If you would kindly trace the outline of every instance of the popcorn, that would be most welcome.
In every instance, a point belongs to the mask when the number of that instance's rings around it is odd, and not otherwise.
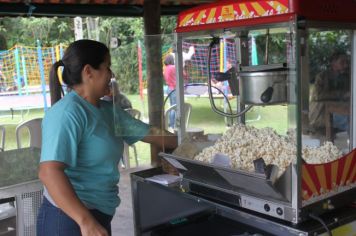
[[[309,147],[303,148],[302,152],[303,156],[303,159],[309,164],[318,164],[330,162],[335,160],[342,155],[342,153],[333,143],[328,141],[329,142],[325,142],[323,146],[317,148]]]
[[[231,159],[232,168],[239,169],[251,172],[254,172],[254,166],[253,161],[260,158],[264,159],[266,165],[273,164],[279,167],[279,176],[283,174],[283,173],[291,163],[296,163],[296,134],[294,130],[289,130],[286,136],[279,135],[271,128],[265,128],[259,129],[241,124],[237,124],[230,128],[214,145],[204,149],[199,154],[194,157],[195,160],[210,163],[216,153],[220,153],[230,157]],[[302,150],[303,159],[309,164],[326,163],[338,159],[342,154],[340,150],[330,142],[326,142],[323,146],[316,148],[307,147]]]

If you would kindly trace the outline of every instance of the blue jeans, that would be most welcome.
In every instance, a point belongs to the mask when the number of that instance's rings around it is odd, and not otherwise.
[[[175,114],[176,114],[175,110],[172,110],[169,115],[169,124],[168,122],[169,127],[174,128],[175,124]],[[177,91],[173,91],[170,95],[169,97],[170,105],[171,106],[176,104],[177,103],[176,92]],[[172,90],[168,88],[167,88],[167,96]]]
[[[39,213],[37,219],[37,236],[80,236],[81,234],[79,225],[61,210],[53,205],[44,197],[43,202],[39,210]],[[90,210],[91,213],[100,224],[108,231],[109,235],[111,235],[111,221],[113,216],[108,215],[94,209],[95,210]]]

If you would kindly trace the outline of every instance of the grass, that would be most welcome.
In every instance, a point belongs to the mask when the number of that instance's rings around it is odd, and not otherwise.
[[[17,149],[16,135],[15,134],[16,126],[20,123],[26,120],[28,120],[34,118],[43,117],[44,112],[43,109],[30,109],[32,110],[14,111],[13,115],[9,112],[11,111],[6,112],[2,111],[0,113],[0,125],[3,125],[5,128],[5,150]],[[28,132],[23,132],[25,133],[21,133],[21,141],[24,146],[28,146],[29,144]]]
[[[201,98],[187,98],[186,102],[192,104],[192,110],[189,123],[189,127],[203,128],[205,134],[210,133],[224,133],[226,129],[225,118],[213,112],[210,106],[209,98]],[[287,106],[268,106],[264,107],[255,107],[247,113],[246,119],[248,125],[252,125],[258,128],[266,127],[268,126],[274,128],[279,133],[285,133],[288,126],[287,122],[288,116]],[[23,111],[22,117],[20,111],[16,112],[14,118],[9,114],[5,114],[4,112],[0,113],[0,124],[5,126],[6,130],[5,150],[8,150],[17,148],[15,133],[16,126],[23,120],[26,120],[38,117],[43,117],[44,112],[43,109],[32,109],[27,111]],[[138,160],[140,164],[148,164],[150,161],[150,156],[149,145],[142,142],[137,142],[136,147],[138,154]],[[128,95],[129,100],[133,103],[133,107],[141,111],[143,115],[143,120],[147,120],[147,99],[142,103],[138,95]],[[215,102],[218,108],[222,110],[223,103],[221,99]],[[135,162],[133,159],[133,150],[130,149],[131,158],[130,162],[133,166]],[[236,106],[234,103],[232,107]]]

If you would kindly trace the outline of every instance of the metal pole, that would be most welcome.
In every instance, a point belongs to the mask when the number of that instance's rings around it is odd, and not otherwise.
[[[48,107],[47,105],[46,92],[46,84],[44,70],[43,60],[42,55],[42,51],[41,44],[39,40],[37,40],[37,45],[38,63],[40,72],[41,82],[42,92],[44,104],[44,111],[46,111]]]

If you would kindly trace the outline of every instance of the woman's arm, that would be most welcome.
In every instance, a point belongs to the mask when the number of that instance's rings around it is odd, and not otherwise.
[[[165,130],[161,130],[161,129],[155,127],[151,127],[148,134],[141,140],[144,142],[149,143],[162,148],[172,149],[176,148],[178,144],[177,137],[177,136]]]
[[[77,196],[68,178],[64,172],[65,164],[60,162],[54,161],[48,161],[40,163],[39,172],[39,177],[42,182],[48,191],[50,195],[58,207],[62,210],[76,222],[80,226],[81,232],[83,236],[107,236],[108,234],[104,228],[97,222],[90,212]]]

